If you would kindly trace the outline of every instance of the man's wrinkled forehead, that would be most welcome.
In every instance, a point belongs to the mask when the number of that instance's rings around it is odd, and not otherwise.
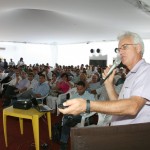
[[[120,47],[125,44],[133,44],[133,38],[129,36],[127,36],[119,40],[118,45],[118,47]]]

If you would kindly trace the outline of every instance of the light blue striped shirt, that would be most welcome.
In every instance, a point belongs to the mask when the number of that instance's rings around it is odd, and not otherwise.
[[[90,93],[87,91],[85,91],[83,95],[79,95],[77,91],[74,95],[73,94],[71,98],[73,99],[74,98],[82,98],[88,100],[86,99],[91,100],[95,100],[94,95]]]
[[[49,86],[47,82],[43,82],[45,83],[39,83],[36,88],[32,89],[33,94],[41,94],[41,96],[44,96],[48,94],[50,89]]]

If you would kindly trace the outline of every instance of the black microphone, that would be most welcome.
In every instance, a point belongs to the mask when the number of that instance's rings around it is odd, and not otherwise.
[[[101,80],[100,84],[102,85],[105,81],[111,74],[116,67],[121,63],[121,59],[119,55],[115,60],[113,64],[107,74],[105,78]]]

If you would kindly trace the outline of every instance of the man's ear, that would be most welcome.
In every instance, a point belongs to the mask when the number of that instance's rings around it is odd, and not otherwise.
[[[136,44],[137,53],[141,53],[142,49],[141,45],[139,43],[137,46]]]

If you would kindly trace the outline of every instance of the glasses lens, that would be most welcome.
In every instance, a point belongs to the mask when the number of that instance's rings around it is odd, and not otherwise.
[[[123,45],[122,44],[122,49],[125,50],[129,47],[128,46],[127,44]]]

